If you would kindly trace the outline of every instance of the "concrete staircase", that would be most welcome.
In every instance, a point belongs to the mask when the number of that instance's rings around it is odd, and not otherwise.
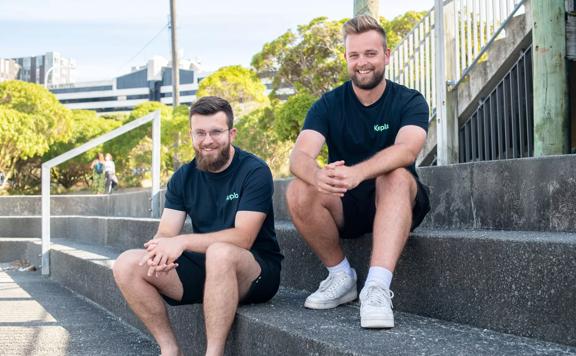
[[[285,258],[283,266],[281,291],[270,303],[240,307],[226,352],[231,355],[326,355],[441,354],[460,355],[477,354],[576,355],[576,217],[573,213],[576,209],[576,156],[556,157],[489,162],[419,169],[421,177],[431,188],[432,211],[422,226],[413,233],[399,263],[393,282],[396,328],[389,330],[364,330],[360,328],[358,304],[353,304],[326,311],[311,311],[303,308],[303,301],[325,276],[325,270],[299,237],[286,212],[283,194],[288,181],[276,181],[275,206],[277,235]],[[128,309],[113,282],[111,267],[119,253],[128,248],[140,247],[156,230],[157,220],[144,217],[118,217],[108,205],[127,206],[139,204],[146,200],[120,194],[114,197],[55,197],[52,203],[59,215],[53,217],[52,280],[95,302],[127,323],[145,332],[143,327]],[[40,230],[39,217],[5,205],[20,206],[15,201],[2,198],[0,202],[0,237],[0,262],[21,256],[39,264],[40,241],[37,237]],[[170,307],[170,315],[187,354],[202,354],[205,343],[201,306]],[[343,242],[346,252],[359,275],[360,287],[366,275],[370,246],[370,235],[357,240]],[[82,203],[96,198],[109,200],[101,209],[109,216],[80,216]]]

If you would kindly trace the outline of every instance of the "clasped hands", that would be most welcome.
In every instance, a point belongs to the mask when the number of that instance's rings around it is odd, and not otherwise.
[[[154,275],[158,277],[160,273],[165,273],[177,267],[179,265],[174,261],[184,252],[184,241],[182,237],[177,236],[173,237],[155,237],[144,244],[144,247],[147,252],[143,257],[139,263],[140,266],[148,265],[148,276]]]
[[[320,192],[337,195],[337,196],[341,197],[349,190],[353,189],[359,185],[363,180],[357,168],[346,166],[344,161],[336,161],[325,166],[316,172],[315,180],[316,186]]]

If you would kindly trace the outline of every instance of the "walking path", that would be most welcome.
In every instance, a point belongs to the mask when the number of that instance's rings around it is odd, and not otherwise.
[[[0,270],[0,356],[64,355],[158,355],[159,351],[154,342],[140,332],[124,323],[94,304],[36,272],[4,271]]]

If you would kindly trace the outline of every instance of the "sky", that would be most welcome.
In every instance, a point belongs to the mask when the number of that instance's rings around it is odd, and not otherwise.
[[[106,80],[129,72],[131,67],[144,65],[153,56],[171,57],[169,21],[169,0],[0,0],[0,58],[34,56],[53,51],[76,61],[76,81]],[[214,0],[208,1],[176,0],[177,16],[177,42],[181,58],[198,59],[205,70],[215,70],[223,66],[239,64],[249,68],[252,56],[261,50],[264,44],[273,40],[285,32],[320,16],[325,16],[333,20],[352,17],[354,0],[286,0],[282,1],[260,0]],[[423,11],[433,8],[434,0],[380,0],[380,14],[389,20],[409,10]]]

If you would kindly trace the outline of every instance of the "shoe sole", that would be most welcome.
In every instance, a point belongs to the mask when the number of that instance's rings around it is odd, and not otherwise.
[[[326,302],[315,302],[307,300],[305,301],[304,306],[309,309],[331,309],[343,304],[349,303],[357,299],[357,291],[353,290],[340,298],[335,300],[333,300]]]
[[[361,327],[364,328],[393,328],[394,326],[394,319],[370,319],[366,320],[361,318]]]

